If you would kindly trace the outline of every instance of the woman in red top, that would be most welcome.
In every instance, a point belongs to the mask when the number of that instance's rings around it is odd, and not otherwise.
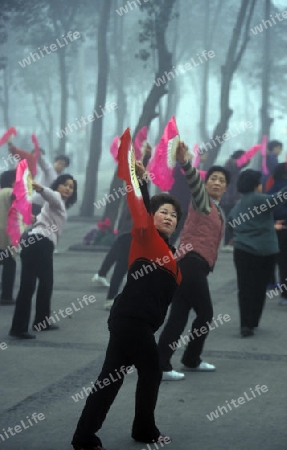
[[[121,293],[116,298],[109,317],[110,338],[103,367],[87,400],[75,432],[72,443],[74,450],[103,450],[101,440],[94,434],[101,428],[107,413],[115,398],[123,382],[124,376],[132,370],[132,364],[137,369],[138,377],[136,396],[135,416],[132,429],[132,437],[137,441],[148,443],[157,442],[169,443],[171,439],[162,435],[155,424],[154,414],[162,373],[159,362],[159,356],[154,334],[163,322],[174,292],[182,277],[173,256],[174,247],[169,246],[168,239],[174,231],[181,216],[180,204],[175,198],[167,194],[160,194],[149,198],[146,184],[143,180],[140,187],[141,194],[128,190],[127,198],[133,221],[132,240],[129,261],[129,267],[126,285]],[[142,181],[146,173],[142,163],[136,162],[136,174]]]

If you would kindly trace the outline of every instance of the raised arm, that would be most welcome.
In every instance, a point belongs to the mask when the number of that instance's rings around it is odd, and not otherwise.
[[[187,181],[191,191],[191,201],[195,210],[205,214],[209,214],[211,209],[210,200],[206,190],[203,182],[197,169],[191,166],[190,157],[188,153],[188,147],[182,142],[178,145],[177,154],[177,158],[181,165],[184,170]]]
[[[140,162],[136,162],[136,174],[138,178],[139,182],[139,184],[144,203],[147,213],[150,213],[150,199],[148,189],[148,185],[149,177],[148,173],[145,169],[145,168],[144,164]]]
[[[141,230],[145,230],[149,227],[150,221],[150,217],[145,206],[138,180],[142,178],[145,172],[145,169],[142,162],[134,162],[135,155],[132,149],[132,142],[129,128],[127,128],[120,139],[121,141],[118,153],[118,177],[122,179],[126,182],[127,200],[132,219],[133,221],[134,229]]]
[[[119,220],[118,225],[118,230],[121,230],[122,228],[126,228],[126,223],[131,221],[131,215],[127,201],[125,201]],[[148,183],[141,180],[140,179],[139,184],[140,188],[146,210],[149,212],[149,202]],[[150,158],[151,158],[151,148],[149,144],[147,144],[143,157],[142,162],[143,162],[143,166],[146,167]]]
[[[34,169],[34,155],[30,153],[23,150],[19,149],[12,144],[10,143],[8,143],[8,148],[9,152],[13,155],[18,155],[18,158],[21,160],[25,159],[27,160],[30,172],[33,173]]]
[[[148,143],[146,143],[146,144],[142,160],[144,167],[146,168],[148,163],[151,158],[152,152],[152,148],[150,144]]]
[[[33,155],[30,153],[23,150],[21,150],[16,147],[11,143],[8,143],[8,150],[11,154],[15,155],[17,154],[21,160],[26,159],[28,160],[29,157],[32,157],[33,159]]]
[[[32,185],[33,189],[43,197],[45,201],[47,201],[50,205],[56,209],[62,210],[63,208],[63,201],[62,201],[60,193],[51,189],[47,187],[44,187],[38,183],[34,181],[33,180]]]
[[[54,171],[53,165],[47,161],[45,157],[40,153],[38,158],[37,162],[39,166],[43,172],[48,173],[51,171]]]

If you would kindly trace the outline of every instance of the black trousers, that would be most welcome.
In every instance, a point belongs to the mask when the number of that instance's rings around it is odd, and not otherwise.
[[[286,299],[287,297],[287,289],[284,287],[287,286],[287,229],[282,229],[284,230],[278,230],[277,233],[278,240],[280,252],[277,256],[278,267],[279,267],[280,282],[283,286],[281,287],[282,291],[281,296],[282,297]]]
[[[243,327],[253,328],[258,326],[261,317],[265,302],[266,292],[267,286],[274,270],[275,259],[275,255],[261,256],[255,255],[239,249],[234,249],[234,261],[237,274],[238,294],[238,298],[240,317],[240,326]]]
[[[200,356],[208,333],[204,334],[197,331],[202,327],[210,323],[213,317],[213,310],[207,278],[209,271],[209,267],[206,261],[188,255],[178,262],[183,278],[181,284],[177,289],[171,305],[170,314],[159,340],[158,345],[160,356],[160,363],[163,371],[169,371],[173,369],[170,360],[175,350],[172,346],[178,341],[187,323],[190,310],[194,309],[196,316],[191,328],[192,334],[182,358],[182,363],[188,367],[195,368],[200,364],[201,360]]]
[[[13,257],[9,251],[8,252],[7,256],[3,255],[2,259],[0,261],[0,265],[4,266],[3,267],[2,272],[2,285],[1,300],[9,300],[13,298],[13,290],[15,278],[16,270],[16,261]],[[6,250],[0,249],[0,254],[5,251],[6,253],[7,249]]]
[[[37,237],[35,243],[29,245],[23,248],[20,255],[22,264],[21,271],[20,287],[16,301],[16,305],[12,322],[11,332],[17,334],[28,331],[29,323],[31,312],[32,298],[35,291],[37,279],[39,280],[36,298],[36,313],[34,321],[36,325],[40,322],[46,321],[46,317],[50,315],[50,304],[53,287],[53,255],[54,245],[49,239],[40,235],[36,235]]]
[[[119,289],[124,277],[128,270],[128,260],[130,248],[132,237],[131,233],[127,233],[118,237],[107,254],[98,272],[99,276],[106,276],[111,267],[115,264],[114,270],[111,278],[110,287],[107,295],[107,299],[114,299],[118,293]]]
[[[149,325],[141,321],[129,318],[113,320],[110,324],[110,338],[103,367],[99,376],[94,385],[94,389],[88,397],[74,435],[73,441],[83,445],[95,444],[102,445],[100,439],[94,434],[100,429],[111,406],[123,382],[123,376],[117,377],[117,372],[121,374],[121,367],[135,366],[138,373],[138,379],[136,391],[135,416],[132,429],[132,437],[143,442],[151,442],[158,439],[160,433],[155,424],[154,412],[157,400],[162,373],[159,363],[159,355],[153,331]],[[113,380],[112,382],[103,386],[103,379]],[[98,387],[101,382],[102,388]]]

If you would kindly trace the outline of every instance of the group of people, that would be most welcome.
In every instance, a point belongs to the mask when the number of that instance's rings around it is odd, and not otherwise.
[[[32,210],[33,224],[22,234],[20,242],[27,241],[29,245],[20,245],[21,271],[19,291],[15,301],[13,297],[13,291],[16,269],[16,260],[17,246],[12,246],[9,234],[7,232],[7,222],[9,210],[13,200],[13,189],[16,179],[16,170],[10,170],[3,173],[0,179],[0,243],[1,265],[3,265],[2,278],[1,305],[11,305],[16,304],[9,336],[19,339],[35,339],[35,334],[29,332],[29,326],[31,313],[32,299],[38,282],[36,301],[36,312],[33,324],[34,329],[50,315],[52,293],[53,289],[53,253],[56,247],[67,217],[66,210],[77,201],[77,183],[71,174],[61,174],[69,164],[69,160],[65,155],[57,156],[53,164],[47,162],[41,150],[37,163],[41,169],[41,174],[37,181],[33,180],[32,185],[34,192],[32,199]],[[26,159],[31,170],[34,165],[34,154],[19,149],[10,143],[8,147],[11,154],[18,155],[19,160]],[[47,323],[45,330],[49,331],[57,327],[56,325]],[[10,252],[6,251],[9,246]]]
[[[193,166],[187,146],[181,141],[176,151],[178,176],[184,188],[184,196],[162,193],[149,197],[146,166],[151,150],[145,154],[143,162],[137,161],[135,167],[141,193],[140,199],[129,190],[121,214],[118,237],[93,279],[96,283],[109,288],[105,308],[110,310],[108,325],[110,337],[102,370],[95,383],[102,382],[123,366],[127,373],[130,366],[134,365],[138,373],[135,414],[132,430],[133,440],[146,443],[167,443],[171,440],[157,428],[154,414],[161,380],[174,381],[184,380],[184,371],[214,371],[216,366],[200,359],[213,317],[213,309],[207,276],[214,268],[223,237],[227,233],[226,244],[232,244],[237,275],[241,337],[253,336],[262,314],[267,286],[272,278],[275,261],[278,261],[281,277],[285,274],[286,257],[285,196],[287,192],[287,169],[279,164],[275,167],[269,193],[262,193],[262,173],[251,169],[231,170],[232,160],[225,166],[214,165],[207,171],[205,181]],[[20,285],[10,335],[21,338],[32,338],[28,330],[32,298],[37,276],[40,281],[37,294],[34,326],[49,314],[53,282],[52,253],[66,220],[66,209],[77,200],[77,183],[71,175],[60,175],[49,188],[33,180],[33,188],[43,198],[45,203],[28,235],[43,238],[21,252],[22,269]],[[73,450],[103,450],[102,442],[97,434],[123,382],[123,378],[119,378],[101,390],[93,389],[87,399],[72,440]],[[181,335],[185,328],[191,308],[196,315],[191,328],[192,339],[188,342],[182,357],[182,373],[173,369],[171,360]],[[236,183],[236,205],[225,204],[224,212],[219,203],[228,189],[233,188]],[[53,223],[57,225],[57,232],[51,237],[43,237],[43,230]],[[157,344],[154,334],[164,323],[170,305],[170,312]],[[267,161],[269,155],[276,158],[274,142],[269,143]],[[114,263],[115,267],[110,285],[105,276]],[[177,258],[169,256],[176,252],[174,245],[178,239],[181,252]],[[141,273],[144,267],[149,268],[142,277],[135,277],[135,273]],[[234,161],[243,154],[241,150],[231,156]],[[127,272],[126,282],[120,292],[120,285]],[[119,173],[124,173],[120,166],[124,159],[119,157]],[[121,143],[119,154],[125,151]]]
[[[155,427],[154,412],[160,379],[174,381],[185,379],[183,373],[172,370],[171,359],[175,348],[172,344],[177,342],[187,323],[190,310],[194,309],[196,317],[192,324],[192,338],[186,347],[182,359],[183,371],[215,371],[215,366],[202,360],[201,355],[213,313],[207,277],[214,267],[225,229],[229,231],[228,243],[234,246],[234,261],[237,273],[240,320],[240,330],[242,337],[252,336],[260,320],[264,304],[266,291],[279,251],[276,233],[284,232],[285,228],[283,214],[277,221],[274,211],[285,207],[286,186],[277,196],[284,201],[274,203],[274,195],[262,194],[262,175],[260,171],[248,169],[234,171],[237,201],[224,220],[224,215],[220,202],[232,179],[227,167],[213,166],[206,173],[205,183],[201,179],[199,173],[191,164],[187,147],[182,142],[177,149],[178,168],[184,170],[190,197],[180,238],[179,248],[190,248],[179,259],[177,271],[159,264],[155,270],[136,280],[131,276],[145,264],[154,264],[155,257],[162,254],[157,242],[165,242],[169,247],[172,236],[181,222],[183,215],[175,202],[175,197],[162,194],[154,196],[149,204],[146,188],[141,187],[147,214],[151,214],[153,234],[136,217],[132,217],[133,225],[129,243],[130,247],[127,281],[123,290],[108,306],[111,310],[109,318],[110,339],[103,368],[98,378],[100,380],[124,364],[134,364],[138,372],[135,417],[131,437],[142,442],[160,443],[171,439],[163,434]],[[75,450],[88,449],[99,450],[103,448],[97,433],[121,385],[122,379],[102,392],[95,391],[89,395],[76,429],[72,442]],[[153,334],[163,322],[168,303],[171,303],[170,313],[156,347]],[[105,285],[107,270],[95,275],[95,281]],[[274,190],[283,188],[283,183],[276,183],[277,177],[274,171]],[[269,145],[268,155],[274,159],[274,142]],[[144,168],[137,165],[137,175],[143,177]],[[287,182],[286,163],[276,168],[281,167]],[[238,223],[238,217],[249,213],[249,217]],[[164,275],[173,279],[173,290]],[[239,151],[231,158],[235,160],[243,153]],[[252,213],[251,209],[259,208],[260,214]],[[229,224],[237,218],[234,228]],[[163,216],[163,220],[158,220],[158,214]],[[155,322],[157,311],[159,321]],[[175,275],[181,274],[175,281]],[[156,204],[158,209],[152,208]]]
[[[178,259],[178,264],[168,268],[170,257],[165,265],[154,261],[164,261],[162,250],[167,255],[172,247],[170,242],[184,215],[179,200],[168,194],[157,194],[149,200],[146,186],[140,186],[149,221],[137,218],[131,200],[127,199],[133,225],[130,235],[127,280],[123,289],[110,304],[109,326],[110,338],[103,367],[97,381],[101,381],[120,367],[134,364],[138,372],[135,415],[131,436],[137,441],[158,443],[170,442],[170,437],[163,435],[155,424],[154,412],[160,380],[178,381],[184,379],[185,374],[172,369],[171,359],[175,348],[172,344],[177,342],[187,323],[189,311],[193,308],[196,314],[191,331],[193,337],[186,346],[182,359],[183,371],[215,371],[215,366],[201,360],[201,354],[213,315],[213,311],[207,276],[214,267],[225,230],[224,213],[220,206],[221,199],[231,182],[230,172],[223,166],[213,166],[209,169],[203,182],[197,169],[192,167],[187,147],[182,141],[177,150],[178,167],[184,171],[190,197],[187,212],[180,237],[179,248],[187,249]],[[240,224],[233,228],[234,259],[238,277],[239,303],[241,321],[240,332],[243,337],[250,336],[258,324],[262,311],[263,286],[266,292],[267,284],[278,248],[276,242],[276,228],[284,227],[281,221],[274,226],[273,211],[262,208],[264,216],[262,226],[252,235],[255,226],[261,226],[257,216],[255,225],[251,215],[247,225],[248,230],[240,228]],[[96,434],[101,427],[108,411],[122,383],[122,379],[100,391],[94,390],[89,396],[78,423],[72,442],[74,450],[103,450],[101,439]],[[241,198],[230,212],[228,222],[234,217],[270,200],[270,195],[261,194],[261,172],[249,169],[238,173],[237,185]],[[249,249],[239,247],[247,243],[244,237],[247,232],[251,242],[255,239],[248,264],[244,269],[244,260]],[[163,323],[169,304],[171,304],[169,316],[156,346],[154,334]],[[145,276],[135,279],[134,273],[154,265],[157,270],[145,271]],[[107,271],[95,274],[95,281],[104,285]],[[254,299],[249,291],[251,278],[254,284],[253,294],[256,289],[256,283],[261,281]],[[265,275],[264,280],[253,279],[252,274],[257,275],[263,266]],[[142,179],[145,168],[137,162],[137,175]],[[257,237],[262,234],[262,243]]]

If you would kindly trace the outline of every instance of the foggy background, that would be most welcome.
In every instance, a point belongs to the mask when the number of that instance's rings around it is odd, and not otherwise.
[[[67,154],[72,162],[68,170],[79,182],[79,200],[72,213],[91,217],[96,213],[93,202],[101,198],[120,182],[114,178],[116,165],[109,151],[112,140],[129,126],[133,135],[143,126],[149,126],[148,140],[153,147],[157,144],[170,117],[175,114],[181,139],[192,148],[195,143],[201,144],[230,130],[237,135],[209,151],[205,169],[216,162],[223,164],[231,153],[240,148],[246,150],[262,140],[263,135],[282,141],[285,146],[287,130],[285,115],[287,99],[286,85],[287,1],[253,0],[118,0],[0,0],[0,134],[13,125],[19,133],[14,141],[15,145],[25,150],[32,150],[31,133],[35,133],[49,160],[58,154]],[[115,218],[117,205],[113,204],[110,211],[101,211],[102,216]],[[7,145],[0,147],[0,164],[7,155]],[[188,63],[193,67],[183,73],[178,67]],[[214,53],[214,57],[205,59],[201,56],[204,51]],[[235,131],[248,122],[252,125],[239,133]],[[86,117],[87,125],[78,126],[81,117]],[[164,76],[166,82],[156,85],[155,81]],[[87,117],[94,113],[94,120],[89,122]],[[49,49],[54,44],[53,51],[45,52],[44,46]],[[173,72],[169,81],[165,73]],[[107,105],[105,115],[100,109]],[[287,157],[283,148],[282,161]]]

